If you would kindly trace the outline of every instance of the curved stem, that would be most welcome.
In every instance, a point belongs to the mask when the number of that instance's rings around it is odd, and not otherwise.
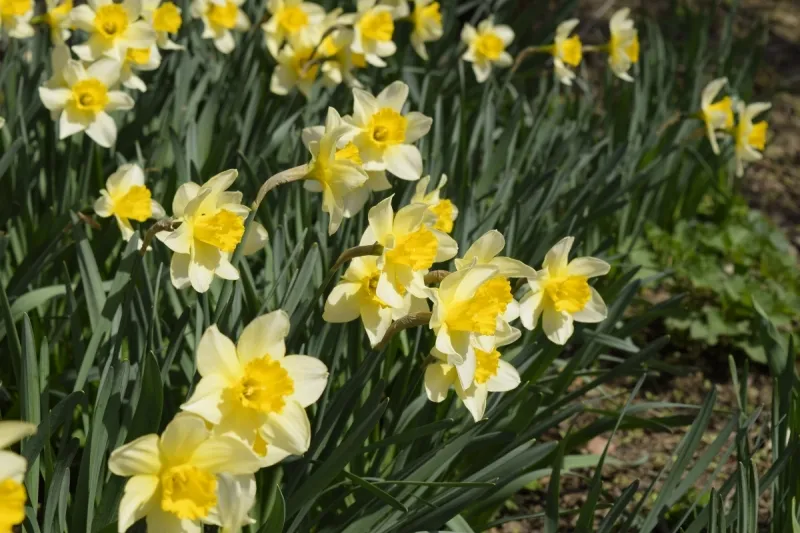
[[[304,164],[281,172],[270,177],[261,187],[258,192],[257,197],[253,205],[253,210],[257,210],[267,193],[278,186],[303,179],[308,175],[310,168],[308,164]]]
[[[353,247],[342,252],[330,270],[331,273],[335,273],[344,263],[355,258],[370,255],[381,255],[383,252],[383,246],[377,243],[373,244]]]
[[[537,53],[552,53],[555,45],[544,45],[540,46],[531,46],[527,47],[520,52],[517,57],[514,64],[511,69],[512,74],[516,72],[524,61],[528,57]]]
[[[150,227],[145,235],[142,245],[140,248],[140,254],[144,256],[152,240],[156,234],[162,231],[172,231],[178,228],[183,223],[180,221],[176,221],[171,218],[166,218],[158,221]]]
[[[403,330],[425,325],[429,323],[432,316],[432,312],[419,312],[421,313],[410,314],[394,322],[390,325],[381,341],[373,347],[376,351],[380,351],[386,346],[393,336]]]

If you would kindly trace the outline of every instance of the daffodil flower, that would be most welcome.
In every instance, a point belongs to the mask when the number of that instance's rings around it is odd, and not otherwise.
[[[191,5],[192,17],[201,19],[204,25],[204,30],[201,36],[204,39],[212,39],[214,44],[218,51],[224,54],[229,54],[235,47],[235,40],[231,31],[243,32],[250,29],[251,24],[246,14],[240,9],[245,0],[193,0]]]
[[[506,50],[515,37],[513,30],[508,25],[495,25],[492,16],[478,24],[477,29],[470,24],[466,24],[462,29],[461,40],[468,48],[461,58],[466,61],[472,63],[474,73],[478,82],[482,83],[487,80],[494,66],[504,68],[511,66],[513,58]]]
[[[744,172],[744,163],[759,160],[763,158],[762,152],[765,147],[768,124],[765,120],[754,123],[752,119],[771,108],[771,104],[762,102],[753,103],[745,106],[744,102],[739,102],[737,111],[738,121],[735,132],[735,152],[737,176],[741,177]]]
[[[202,377],[192,396],[181,408],[186,411],[197,414],[215,426],[215,431],[220,434],[233,433],[251,445],[261,457],[262,467],[274,464],[291,454],[301,455],[307,451],[310,444],[310,424],[305,409],[317,401],[326,387],[328,375],[327,367],[316,358],[303,355],[285,355],[285,339],[290,327],[289,317],[284,311],[279,310],[255,319],[244,328],[236,345],[213,325],[206,330],[197,348],[198,371]]]
[[[420,203],[428,205],[428,209],[436,217],[432,227],[447,234],[452,232],[453,226],[458,214],[458,208],[449,200],[441,198],[441,191],[447,182],[447,176],[443,175],[440,180],[438,186],[431,192],[426,192],[430,181],[430,176],[426,176],[420,179],[416,186],[415,193],[411,199],[411,203]]]
[[[110,472],[122,477],[129,477],[119,506],[118,531],[124,533],[138,520],[145,518],[148,531],[163,533],[186,533],[202,531],[202,524],[220,525],[220,516],[229,516],[231,511],[219,507],[231,504],[234,499],[228,492],[236,479],[229,478],[220,483],[220,475],[249,476],[260,468],[261,462],[248,444],[233,436],[212,434],[201,417],[183,413],[175,417],[167,426],[161,436],[154,434],[145,435],[113,451],[108,462]]]
[[[443,279],[439,287],[428,289],[429,298],[433,301],[432,317],[429,326],[436,335],[435,348],[447,364],[454,367],[462,388],[466,391],[473,382],[477,366],[477,352],[493,353],[496,347],[510,343],[519,338],[521,332],[509,325],[506,316],[510,304],[514,301],[510,281],[500,275],[498,267],[488,264],[475,264],[450,274]]]
[[[364,206],[360,196],[353,195],[356,190],[364,187],[368,179],[368,175],[362,168],[358,151],[352,143],[347,143],[340,148],[341,141],[351,137],[358,131],[342,120],[335,108],[329,107],[324,128],[308,128],[303,131],[303,141],[312,156],[312,160],[308,165],[305,188],[313,192],[321,192],[323,196],[323,211],[330,215],[329,234],[333,234],[338,230],[343,218],[349,218],[358,212]]]
[[[420,57],[427,61],[429,58],[425,43],[438,40],[443,36],[442,16],[440,12],[440,5],[438,1],[430,0],[414,0],[415,7],[411,15],[411,20],[413,24],[413,28],[410,39],[413,48]]]
[[[238,175],[237,170],[227,170],[213,177],[201,186],[191,182],[182,184],[176,193],[172,204],[173,216],[180,224],[175,230],[156,233],[156,237],[174,252],[171,260],[170,274],[173,285],[180,289],[190,286],[196,291],[202,293],[208,290],[215,276],[229,280],[239,279],[239,272],[230,262],[231,255],[242,240],[245,230],[244,222],[250,210],[241,203],[243,195],[239,192],[226,192]],[[244,254],[248,255],[262,249],[267,239],[267,231],[254,220],[252,229],[248,234],[248,240],[243,243]]]
[[[47,0],[46,5],[46,12],[43,19],[50,28],[51,39],[54,44],[63,44],[71,35],[71,27],[72,23],[70,13],[73,8],[73,4],[72,0]]]
[[[501,359],[501,353],[496,349],[489,351],[474,350],[476,362],[473,381],[468,387],[464,387],[459,378],[456,366],[447,363],[447,357],[435,348],[432,352],[437,361],[428,365],[425,372],[424,379],[426,394],[431,402],[439,403],[445,400],[450,388],[454,388],[458,397],[469,411],[476,423],[484,418],[488,392],[504,392],[512,390],[519,386],[521,381],[519,373],[511,364]]]
[[[505,278],[533,277],[536,273],[535,269],[518,260],[508,257],[499,256],[505,246],[504,236],[498,230],[490,230],[475,241],[465,253],[463,258],[456,258],[454,262],[457,270],[461,270],[474,265],[491,265],[498,269],[497,275]]]
[[[300,44],[296,46],[288,43],[278,52],[276,59],[278,64],[273,72],[270,83],[270,89],[274,94],[287,95],[295,86],[306,98],[310,98],[313,85],[320,71],[320,63],[313,60],[322,58],[322,56],[316,55],[312,57],[315,47],[311,45],[307,46]]]
[[[400,209],[395,216],[391,203],[392,195],[370,209],[368,216],[369,225],[362,237],[360,245],[368,245],[377,243],[383,246],[383,253],[378,259],[377,266],[381,270],[375,290],[377,297],[391,307],[400,308],[406,305],[404,297],[407,291],[419,298],[426,298],[428,294],[424,281],[424,277],[434,263],[446,261],[454,257],[458,249],[457,243],[447,234],[431,227],[433,218],[426,204],[411,204]]]
[[[123,92],[111,89],[119,82],[120,64],[114,60],[105,58],[92,63],[86,70],[79,61],[69,60],[63,69],[63,77],[66,87],[52,88],[45,86],[39,88],[39,94],[43,103],[54,117],[58,116],[61,139],[83,131],[100,146],[108,148],[116,142],[117,130],[115,122],[107,112],[118,110],[128,110],[134,107],[134,100]]]
[[[387,170],[399,178],[411,181],[419,180],[422,173],[422,157],[420,151],[412,144],[429,132],[432,124],[432,119],[418,112],[413,112],[403,115],[402,110],[408,96],[409,87],[405,84],[397,80],[387,87],[376,97],[361,89],[353,89],[354,101],[354,114],[344,119],[360,130],[353,140],[358,149],[365,171],[380,171]]]
[[[382,59],[393,55],[396,51],[396,46],[392,39],[395,30],[394,19],[394,10],[392,6],[384,4],[378,4],[376,0],[358,0],[357,7],[357,13],[343,15],[340,21],[344,24],[352,25],[354,30],[354,36],[351,46],[353,52],[364,56],[366,62],[377,67],[386,67],[386,62]]]
[[[576,76],[572,69],[580,64],[582,60],[582,44],[580,38],[576,35],[569,36],[579,23],[579,19],[568,19],[557,26],[554,44],[549,48],[553,57],[555,73],[560,82],[568,86],[572,86],[572,81]]]
[[[94,61],[104,56],[122,62],[127,48],[141,49],[147,48],[155,42],[156,36],[155,32],[146,21],[140,19],[141,11],[141,3],[137,0],[126,0],[121,5],[108,0],[89,0],[88,4],[82,4],[72,9],[70,16],[73,26],[89,34],[89,39],[85,44],[73,46],[73,51],[82,61]]]
[[[523,326],[531,331],[535,328],[541,315],[543,329],[548,339],[555,344],[564,345],[574,332],[574,322],[595,323],[603,321],[607,316],[607,307],[601,296],[588,282],[589,278],[605,275],[610,271],[610,265],[604,261],[591,257],[581,257],[568,261],[569,253],[575,238],[567,237],[560,241],[547,253],[543,263],[543,268],[532,277],[528,278],[528,283],[531,289],[520,302],[520,316]]]
[[[152,26],[156,33],[156,43],[159,48],[166,50],[182,50],[184,47],[177,44],[170,39],[170,36],[178,33],[182,25],[182,13],[180,8],[174,3],[170,1],[154,0],[144,0],[142,4],[142,17]]]
[[[365,69],[367,65],[364,55],[353,52],[351,46],[353,39],[353,29],[344,29],[338,29],[323,39],[319,49],[320,56],[326,58],[321,67],[324,84],[329,87],[336,87],[344,81],[348,86],[361,88],[362,85],[355,76],[354,72],[359,69]]]
[[[164,208],[157,202],[151,199],[151,192],[144,184],[145,174],[137,164],[127,164],[122,166],[107,179],[105,188],[101,190],[101,196],[94,202],[94,210],[97,215],[104,218],[114,216],[125,241],[129,240],[134,234],[134,230],[131,224],[131,220],[142,222],[150,218],[161,218],[165,216]]]
[[[128,48],[122,65],[120,76],[120,82],[125,88],[146,92],[147,88],[145,82],[135,73],[138,71],[150,71],[155,70],[161,65],[161,55],[155,42],[150,47],[141,49],[132,48]]]
[[[264,33],[265,42],[268,50],[277,59],[282,46],[287,41],[295,46],[313,47],[316,43],[307,35],[318,25],[322,23],[325,17],[325,10],[317,4],[300,0],[267,0],[267,11],[272,15],[261,27]]]
[[[30,22],[33,17],[34,11],[34,4],[32,0],[0,0],[0,36],[4,33],[10,37],[16,39],[22,39],[32,37],[35,32]]]
[[[25,517],[25,503],[27,499],[27,494],[23,484],[23,480],[27,467],[27,461],[21,456],[6,449],[24,438],[36,433],[37,427],[33,424],[17,421],[0,421],[0,532],[11,532],[18,525],[22,523]]]
[[[631,66],[639,61],[639,46],[638,33],[634,26],[634,22],[629,18],[630,8],[623,8],[613,14],[609,24],[610,28],[609,55],[609,65],[615,75],[626,81],[632,82],[633,80],[629,73]]]
[[[711,81],[703,90],[701,96],[701,110],[699,113],[700,118],[704,121],[706,128],[707,136],[715,154],[720,152],[717,140],[717,131],[721,130],[726,131],[730,130],[734,124],[733,108],[731,98],[727,96],[714,103],[714,101],[721,90],[727,83],[727,78],[723,77]]]
[[[415,297],[408,291],[403,295],[402,306],[392,307],[377,296],[377,288],[381,274],[376,257],[367,256],[353,259],[350,263],[341,280],[331,292],[326,301],[323,316],[324,320],[331,323],[343,323],[355,320],[360,317],[366,331],[370,343],[373,347],[382,340],[392,322],[410,314],[429,311],[428,306],[424,299]]]

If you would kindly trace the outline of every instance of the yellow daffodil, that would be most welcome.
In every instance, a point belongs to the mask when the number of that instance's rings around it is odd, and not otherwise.
[[[381,270],[375,290],[377,298],[391,307],[401,308],[406,304],[404,298],[406,291],[419,298],[428,297],[427,289],[424,282],[424,277],[434,263],[446,261],[454,257],[458,249],[457,243],[448,235],[432,227],[433,218],[426,204],[411,204],[400,209],[395,216],[391,203],[393,197],[391,196],[370,209],[368,216],[369,225],[362,237],[360,245],[368,245],[378,243],[384,247],[382,255],[378,258],[377,267]]]
[[[556,30],[555,43],[549,48],[553,57],[555,73],[560,82],[567,86],[571,86],[573,80],[576,76],[572,69],[580,64],[582,60],[582,44],[580,38],[576,35],[569,36],[579,23],[579,19],[570,19],[560,23]]]
[[[201,186],[191,182],[182,184],[176,193],[172,203],[173,217],[181,224],[175,230],[156,233],[156,237],[174,252],[170,267],[172,284],[179,289],[191,286],[196,291],[202,293],[208,290],[215,276],[229,280],[239,279],[239,272],[230,262],[230,257],[243,238],[245,231],[244,222],[251,210],[242,204],[242,194],[238,192],[226,192],[238,175],[237,170],[227,170],[213,177]],[[243,243],[243,252],[248,255],[262,249],[267,239],[267,232],[259,223],[253,222],[253,227],[248,234],[248,240]]]
[[[394,10],[392,6],[384,4],[378,4],[376,0],[358,0],[357,7],[357,13],[343,15],[340,22],[353,26],[354,36],[351,46],[353,52],[364,56],[366,62],[376,67],[386,67],[386,62],[382,59],[393,55],[396,51],[396,44],[392,41],[395,29],[394,18]]]
[[[487,80],[494,66],[505,68],[511,66],[513,58],[506,50],[515,37],[513,30],[508,25],[495,25],[492,17],[479,23],[477,29],[470,24],[466,24],[462,30],[461,40],[468,48],[461,58],[466,61],[472,63],[474,73],[478,82],[482,83]]]
[[[326,59],[322,64],[320,69],[322,73],[324,84],[328,87],[334,87],[344,82],[349,86],[361,88],[363,86],[354,75],[355,70],[367,68],[367,64],[363,54],[358,54],[352,51],[351,46],[353,39],[353,31],[347,27],[335,30],[322,41],[319,50],[319,54]],[[338,19],[331,23],[338,24]]]
[[[204,30],[202,34],[202,39],[212,39],[217,50],[224,54],[229,54],[235,47],[235,40],[231,31],[243,32],[249,30],[251,24],[249,19],[240,7],[244,4],[244,0],[193,0],[191,5],[192,17],[201,19],[204,25]]]
[[[454,368],[464,391],[472,385],[475,376],[478,352],[493,353],[497,347],[512,342],[521,336],[519,330],[510,326],[506,316],[510,305],[514,301],[510,282],[507,278],[500,275],[498,267],[488,264],[476,264],[450,274],[443,279],[439,287],[427,289],[433,303],[432,316],[429,325],[436,335],[435,347],[439,356]]]
[[[52,88],[45,86],[39,88],[39,94],[43,103],[59,121],[60,137],[62,139],[83,131],[99,145],[108,148],[115,144],[117,133],[116,123],[107,112],[118,110],[129,110],[135,105],[131,97],[123,92],[111,89],[119,82],[120,64],[114,60],[105,58],[93,63],[86,70],[79,61],[69,60],[65,66],[62,75],[66,86]]]
[[[192,396],[181,408],[186,411],[197,414],[215,426],[215,432],[222,434],[233,433],[251,445],[262,458],[262,467],[274,464],[291,454],[301,455],[307,451],[310,444],[310,424],[305,408],[316,402],[326,387],[328,375],[327,367],[316,358],[303,355],[285,355],[285,339],[290,327],[289,317],[284,311],[279,310],[257,318],[245,327],[236,345],[213,325],[206,330],[197,348],[198,371],[202,377]]]
[[[312,44],[308,46],[298,44],[297,48],[288,42],[278,53],[276,57],[278,65],[273,72],[270,83],[270,89],[274,94],[287,95],[295,86],[306,98],[310,97],[313,85],[319,73],[321,56],[317,53],[312,57],[315,48]]]
[[[329,234],[333,234],[338,230],[343,218],[349,218],[361,210],[364,202],[361,194],[353,194],[359,189],[364,188],[369,176],[362,168],[358,150],[347,139],[352,138],[356,131],[353,127],[344,122],[334,108],[329,107],[324,128],[308,128],[303,131],[303,141],[312,156],[312,161],[307,165],[308,170],[305,186],[307,190],[323,193],[323,211],[330,215]]]
[[[267,9],[271,16],[261,27],[264,33],[265,42],[268,50],[274,57],[278,58],[281,47],[287,41],[297,47],[312,47],[317,43],[308,34],[313,31],[316,26],[322,23],[325,17],[325,10],[317,4],[300,0],[268,0]]]
[[[73,26],[88,33],[90,38],[85,44],[73,46],[73,51],[82,61],[94,61],[104,56],[122,62],[128,48],[142,49],[147,48],[156,41],[156,33],[145,20],[140,20],[141,4],[139,0],[126,0],[121,5],[108,0],[89,0],[88,4],[82,4],[72,9],[70,16]]]
[[[323,316],[327,322],[336,323],[350,322],[360,317],[371,345],[375,345],[381,341],[392,322],[412,313],[429,311],[425,299],[415,297],[409,292],[405,292],[400,307],[392,307],[377,296],[377,288],[381,274],[376,257],[368,256],[353,259],[338,285],[332,290],[326,301]]]
[[[0,36],[4,33],[10,37],[16,39],[22,39],[34,36],[34,30],[30,22],[33,17],[34,11],[34,4],[32,0],[0,0]]]
[[[44,16],[44,20],[50,28],[51,39],[54,44],[62,44],[70,37],[72,23],[70,15],[73,5],[72,0],[47,0],[46,5],[46,12]]]
[[[122,234],[123,240],[128,241],[134,234],[134,230],[131,224],[131,220],[142,222],[150,218],[161,218],[165,216],[164,210],[160,204],[151,198],[151,192],[144,184],[145,176],[141,168],[135,164],[127,164],[120,167],[106,180],[106,188],[101,190],[101,196],[94,203],[94,210],[97,215],[104,218],[114,216]]]
[[[159,48],[166,50],[182,50],[183,47],[175,43],[170,39],[170,35],[174,35],[178,33],[183,23],[181,9],[174,3],[170,1],[154,0],[143,0],[142,5],[142,17],[152,26],[156,33],[156,43]]]
[[[447,363],[447,357],[435,348],[431,353],[438,360],[426,367],[424,379],[426,393],[430,401],[439,403],[445,400],[451,387],[455,389],[457,395],[471,414],[476,422],[480,421],[484,416],[488,392],[504,392],[512,390],[519,386],[521,380],[518,372],[511,364],[501,359],[501,355],[497,349],[485,352],[480,350],[475,350],[475,356],[476,362],[473,381],[467,388],[463,387],[459,378],[456,366]]]
[[[359,132],[353,140],[357,148],[365,170],[372,171],[388,171],[401,179],[415,181],[421,177],[422,169],[422,158],[419,149],[412,144],[429,132],[432,124],[432,119],[418,112],[413,112],[403,115],[402,110],[408,96],[409,87],[404,83],[397,81],[387,87],[376,97],[361,89],[353,89],[354,101],[354,114],[344,119],[358,128]]]
[[[566,237],[560,241],[547,253],[543,263],[543,268],[527,280],[531,291],[524,296],[520,303],[520,316],[523,326],[531,331],[535,328],[541,315],[543,329],[549,340],[563,346],[572,335],[574,330],[574,322],[595,323],[603,321],[607,315],[607,307],[599,293],[588,282],[589,278],[606,275],[611,266],[604,261],[591,257],[578,257],[569,262],[568,257],[574,238]]]
[[[6,449],[24,438],[36,433],[37,427],[33,424],[17,421],[0,421],[0,532],[9,533],[15,530],[14,526],[21,524],[26,516],[24,510],[27,494],[22,481],[27,468],[27,461],[21,456]]]
[[[609,49],[609,65],[615,75],[626,81],[632,82],[633,80],[629,73],[631,66],[639,61],[639,46],[638,33],[634,26],[634,22],[629,18],[630,8],[623,8],[614,13],[610,20],[610,40],[608,45]]]
[[[719,154],[719,148],[717,140],[717,131],[727,131],[733,128],[734,122],[732,99],[728,96],[723,98],[716,102],[714,101],[721,90],[727,83],[727,78],[723,77],[711,81],[703,90],[701,96],[701,110],[699,113],[700,118],[704,121],[708,138],[714,153]]]
[[[183,413],[175,417],[167,426],[161,436],[154,434],[145,435],[113,451],[108,462],[109,470],[118,476],[129,477],[119,506],[118,531],[124,533],[139,519],[146,518],[148,531],[163,533],[185,533],[202,531],[204,524],[219,525],[219,517],[231,515],[231,510],[221,508],[236,499],[226,491],[243,492],[230,485],[237,483],[237,478],[228,478],[222,483],[219,475],[244,476],[245,483],[249,482],[250,476],[262,466],[259,458],[245,442],[233,436],[212,434],[201,417]]]
[[[754,123],[752,119],[771,108],[771,104],[762,102],[754,103],[745,106],[744,102],[739,102],[737,111],[738,121],[735,131],[735,152],[737,175],[741,177],[744,171],[744,163],[759,160],[763,158],[762,152],[765,147],[768,124],[765,120]]]
[[[429,210],[435,217],[434,228],[448,234],[452,232],[454,222],[458,215],[458,208],[449,200],[441,198],[441,191],[447,182],[447,176],[443,175],[440,180],[438,186],[431,192],[426,192],[430,181],[430,176],[422,177],[417,184],[414,196],[412,196],[411,203],[422,203],[428,205]]]
[[[425,43],[439,40],[443,34],[442,17],[440,11],[440,5],[438,1],[430,0],[414,0],[415,7],[411,15],[411,20],[413,24],[413,28],[410,39],[412,46],[419,56],[425,60],[429,59]]]
[[[155,70],[161,65],[161,55],[155,42],[148,48],[138,49],[132,48],[128,48],[124,59],[122,65],[120,76],[120,83],[126,88],[146,92],[147,88],[143,80],[135,72],[142,71],[150,71]]]

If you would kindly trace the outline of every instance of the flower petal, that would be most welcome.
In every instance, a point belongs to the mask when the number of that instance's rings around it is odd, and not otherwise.
[[[6,450],[0,450],[0,479],[11,479],[18,483],[21,483],[25,475],[27,468],[27,461],[21,456],[13,452]]]
[[[133,524],[146,515],[152,506],[156,503],[154,497],[159,487],[160,481],[158,476],[154,475],[137,475],[130,478],[125,485],[124,492],[119,504],[118,521],[118,531],[123,532],[127,531]]]
[[[94,121],[90,123],[86,129],[86,134],[99,145],[105,148],[109,148],[114,145],[117,135],[117,130],[115,122],[109,115],[104,112],[100,112],[95,115]]]
[[[572,276],[579,276],[588,278],[600,276],[607,274],[610,269],[610,265],[605,261],[592,257],[579,257],[568,263],[567,270],[568,274]]]
[[[564,238],[554,245],[547,253],[543,262],[543,268],[550,270],[553,275],[558,275],[557,273],[567,268],[569,254],[575,238],[570,236]]]
[[[185,403],[180,406],[181,410],[198,415],[213,424],[219,424],[223,415],[220,407],[222,403],[224,390],[229,387],[230,383],[225,377],[217,374],[211,374],[201,379],[195,388],[192,395]]]
[[[247,443],[235,437],[229,436],[213,436],[200,443],[194,451],[190,459],[191,464],[202,469],[213,473],[244,474],[251,474],[258,470],[261,466],[259,458]]]
[[[188,254],[174,253],[171,260],[170,267],[170,278],[174,287],[178,289],[183,289],[188,287],[191,283],[189,276],[190,255]]]
[[[110,456],[108,463],[109,469],[114,474],[125,477],[140,475],[157,475],[161,468],[161,462],[159,450],[159,437],[155,434],[148,434],[114,450]]]
[[[21,440],[26,437],[33,435],[37,432],[37,425],[28,422],[12,420],[8,420],[6,421],[0,421],[0,449],[4,449]]]
[[[294,384],[294,391],[290,398],[296,401],[303,407],[308,407],[318,400],[326,387],[329,373],[326,365],[316,358],[303,355],[290,355],[283,358],[280,362],[281,366],[287,371]]]
[[[221,333],[216,325],[211,325],[204,333],[197,347],[197,369],[201,376],[205,377],[213,375],[219,375],[231,382],[236,382],[241,378],[243,371],[243,366],[238,359],[236,346],[229,338]]]
[[[274,360],[281,360],[285,354],[285,337],[289,334],[290,322],[288,314],[281,309],[276,311],[257,317],[246,326],[242,332],[237,343],[236,352],[242,365],[246,365],[249,361],[267,356]]]
[[[591,297],[589,301],[583,309],[577,312],[572,314],[574,320],[578,322],[587,323],[596,323],[601,322],[607,318],[608,312],[607,307],[601,296],[594,287],[590,287],[591,293]]]
[[[360,316],[360,302],[359,293],[362,287],[360,283],[343,282],[335,286],[329,295],[326,301],[323,314],[323,319],[328,322],[335,323],[342,323],[349,322],[356,319]]]
[[[400,113],[408,97],[409,89],[408,85],[400,81],[395,81],[381,91],[377,97],[377,103],[379,108],[390,108],[399,113]]]
[[[544,308],[542,315],[542,324],[544,332],[550,341],[559,345],[564,345],[572,335],[574,331],[573,317],[569,314],[564,312],[558,312],[549,308]]]
[[[267,442],[275,445],[295,455],[301,455],[307,451],[310,445],[311,433],[310,423],[303,407],[292,399],[285,403],[282,412],[270,414],[266,424],[262,428],[261,432]]]
[[[410,181],[415,181],[421,177],[423,168],[422,161],[422,157],[419,149],[412,145],[398,144],[387,148],[384,152],[384,159],[387,170],[399,178]]]
[[[456,379],[454,368],[446,363],[433,363],[426,367],[424,378],[425,391],[428,398],[431,402],[439,403],[445,400],[450,388]]]
[[[491,392],[503,392],[515,389],[521,382],[520,376],[517,370],[509,363],[503,360],[500,360],[496,374],[488,379],[486,383],[487,390]]]

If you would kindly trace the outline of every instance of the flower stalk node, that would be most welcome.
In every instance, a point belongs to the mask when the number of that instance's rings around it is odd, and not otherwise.
[[[386,332],[382,340],[374,346],[375,350],[379,351],[386,347],[393,336],[403,330],[425,325],[429,323],[432,317],[432,312],[420,312],[418,313],[410,314],[393,322]]]
[[[173,231],[181,225],[182,221],[177,221],[172,218],[165,218],[157,222],[150,227],[145,235],[142,245],[140,248],[140,255],[144,256],[152,241],[156,234],[162,231]]]

